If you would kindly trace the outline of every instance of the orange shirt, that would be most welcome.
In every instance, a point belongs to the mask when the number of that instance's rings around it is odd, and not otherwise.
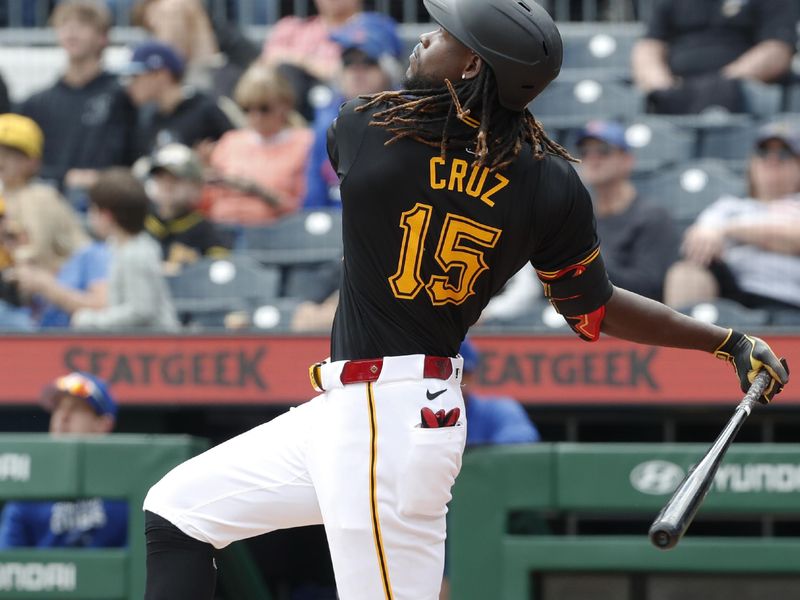
[[[281,19],[277,22],[263,47],[262,58],[269,64],[289,63],[305,67],[313,76],[327,81],[336,75],[341,62],[341,48],[329,38],[331,31],[319,16],[307,18],[289,16]]]
[[[245,194],[225,187],[213,186],[209,192],[209,217],[213,221],[246,225],[257,225],[269,223],[281,216],[298,210],[305,193],[305,167],[313,140],[313,132],[307,128],[287,128],[270,138],[264,138],[251,129],[229,130],[217,143],[210,157],[211,167],[219,174],[255,183],[277,197],[283,203],[280,208],[273,207],[259,197]]]

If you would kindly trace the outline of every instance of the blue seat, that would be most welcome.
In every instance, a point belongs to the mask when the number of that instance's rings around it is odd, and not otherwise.
[[[573,31],[565,30],[562,36],[563,42],[563,68],[568,69],[576,68],[583,69],[613,69],[626,74],[630,74],[630,58],[632,48],[639,36],[638,28],[628,27],[619,28],[598,30],[594,28],[583,31]]]
[[[305,211],[287,216],[272,224],[260,227],[246,227],[242,229],[239,239],[238,251],[256,259],[263,264],[274,265],[287,265],[307,263],[318,263],[342,258],[341,212],[339,209]]]
[[[786,89],[784,111],[791,113],[800,113],[800,83],[794,83]]]
[[[175,307],[184,322],[221,323],[226,314],[236,311],[248,311],[259,304],[277,297],[280,291],[281,273],[279,269],[274,267],[265,267],[253,259],[245,256],[232,255],[223,259],[204,259],[186,267],[177,275],[168,279],[170,289]]]
[[[554,127],[568,126],[579,127],[587,120],[594,118],[604,118],[621,119],[643,113],[643,98],[640,92],[631,86],[615,82],[605,82],[594,79],[586,79],[576,82],[556,80],[539,96],[529,105],[531,112],[547,126]]]
[[[666,169],[650,173],[636,179],[635,184],[641,195],[650,199],[665,207],[676,221],[679,227],[684,227],[694,221],[701,211],[723,195],[743,195],[745,191],[744,180],[726,166],[723,162],[708,159],[684,162]]]
[[[748,308],[732,300],[725,298],[717,298],[711,301],[697,303],[681,309],[682,312],[704,322],[722,325],[726,327],[743,328],[758,327],[770,323],[770,312],[764,309],[754,309]]]
[[[755,122],[743,119],[735,123],[714,127],[707,127],[702,130],[700,136],[700,157],[722,159],[734,161],[746,161],[751,154],[758,127]]]

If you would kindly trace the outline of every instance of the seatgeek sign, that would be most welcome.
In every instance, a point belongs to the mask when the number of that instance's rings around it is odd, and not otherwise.
[[[72,369],[92,372],[109,382],[122,405],[296,405],[313,397],[307,367],[329,355],[328,337],[231,334],[186,336],[5,336],[0,339],[0,404],[37,404],[43,385]],[[605,337],[594,343],[583,342],[572,334],[547,336],[500,336],[472,337],[482,356],[472,385],[475,393],[512,396],[529,405],[690,404],[733,406],[742,395],[730,365],[700,352],[658,348],[633,344]],[[774,349],[796,365],[800,354],[800,336],[768,336]],[[788,386],[779,399],[781,405],[800,404],[800,386]]]

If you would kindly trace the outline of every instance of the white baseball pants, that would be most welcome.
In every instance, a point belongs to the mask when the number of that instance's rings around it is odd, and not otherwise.
[[[234,438],[176,467],[149,491],[143,507],[167,519],[189,536],[222,549],[232,542],[278,529],[324,523],[341,600],[438,600],[444,565],[445,517],[452,486],[459,471],[466,437],[466,420],[461,390],[462,358],[452,358],[452,373],[448,380],[423,378],[423,355],[386,357],[376,382],[344,385],[338,380],[345,361],[324,364],[321,373],[325,393],[275,419]],[[420,411],[424,406],[433,410],[461,408],[461,417],[456,427],[421,429]]]

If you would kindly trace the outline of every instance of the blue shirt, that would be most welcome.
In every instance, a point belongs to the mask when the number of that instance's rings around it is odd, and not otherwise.
[[[306,170],[306,196],[303,202],[303,209],[328,208],[334,207],[341,208],[341,202],[339,192],[339,179],[330,163],[327,148],[327,133],[330,126],[338,114],[340,105],[345,100],[342,96],[334,93],[329,103],[316,109],[313,125],[314,139],[307,163]]]
[[[528,416],[522,405],[513,399],[505,397],[480,397],[465,393],[467,425],[467,446],[525,443],[531,443],[540,441],[540,434]]]
[[[108,500],[95,498],[72,501],[12,501],[5,504],[0,521],[0,549],[23,547],[50,548],[84,548],[123,547],[127,544],[128,516],[127,502],[123,500]]]
[[[110,253],[107,245],[102,242],[95,242],[82,248],[73,254],[61,267],[56,277],[57,281],[63,286],[80,291],[86,291],[96,282],[106,280],[108,276],[110,259]],[[59,307],[47,302],[42,309],[40,324],[41,328],[70,327],[70,315]]]

